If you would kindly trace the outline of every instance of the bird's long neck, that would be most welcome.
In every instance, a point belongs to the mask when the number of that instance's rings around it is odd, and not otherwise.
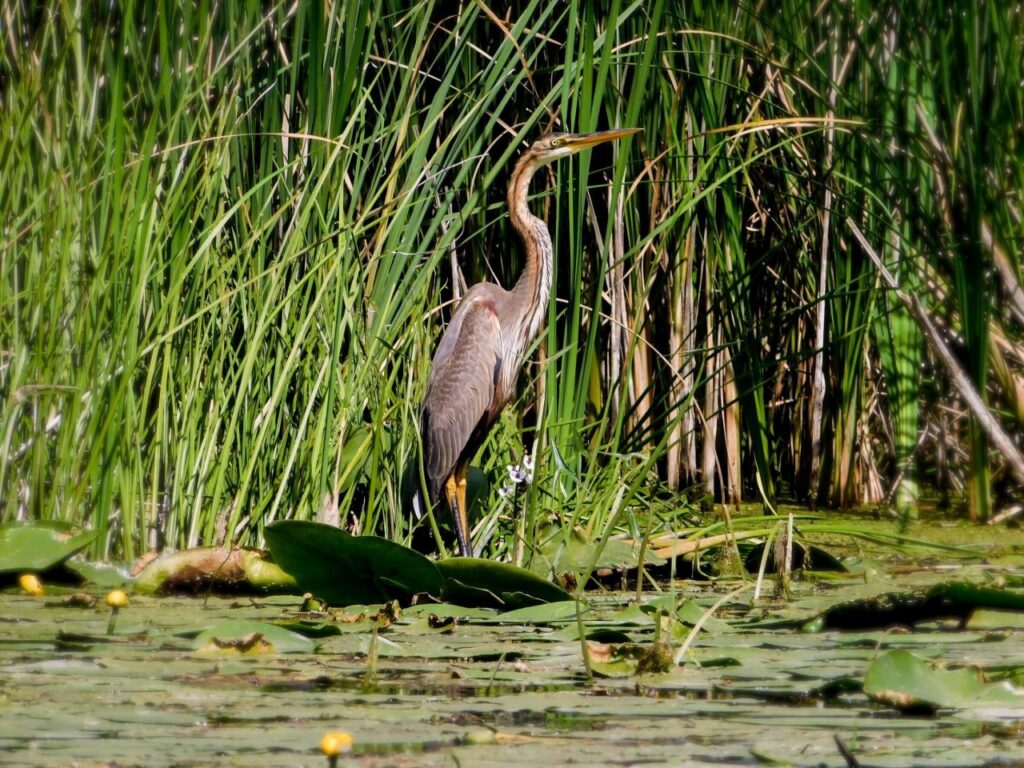
[[[517,320],[520,324],[523,349],[514,350],[516,360],[521,359],[525,349],[540,330],[546,313],[551,284],[552,262],[552,244],[549,232],[543,220],[530,213],[527,201],[530,182],[538,166],[533,155],[528,153],[519,160],[513,173],[508,193],[508,201],[512,225],[522,238],[526,252],[526,267],[512,290],[516,300],[515,304],[521,313]]]

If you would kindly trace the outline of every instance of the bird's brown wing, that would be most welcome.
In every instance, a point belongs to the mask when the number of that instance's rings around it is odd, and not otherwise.
[[[432,497],[437,498],[445,479],[451,474],[473,435],[474,431],[491,409],[495,394],[495,386],[502,362],[501,351],[500,325],[492,303],[486,300],[467,297],[460,306],[444,334],[435,355],[421,414],[421,432],[425,455],[424,465]]]

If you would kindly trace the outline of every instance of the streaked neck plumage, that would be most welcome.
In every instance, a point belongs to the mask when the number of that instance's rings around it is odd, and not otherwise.
[[[544,164],[535,153],[528,151],[519,160],[513,173],[508,193],[508,202],[512,224],[522,238],[526,252],[526,267],[512,291],[518,317],[513,320],[518,326],[518,333],[510,334],[515,348],[506,351],[517,366],[522,361],[526,349],[540,330],[546,314],[551,284],[552,262],[552,241],[544,220],[530,213],[527,200],[530,182],[537,168]]]

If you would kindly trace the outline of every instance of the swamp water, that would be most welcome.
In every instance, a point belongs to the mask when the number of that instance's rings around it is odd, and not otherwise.
[[[848,765],[833,738],[838,735],[862,766],[1024,765],[1024,707],[1000,702],[905,713],[867,698],[861,686],[870,663],[888,649],[908,649],[919,657],[952,666],[975,665],[988,675],[1018,675],[1024,666],[1024,613],[976,611],[967,623],[939,619],[909,631],[802,631],[801,622],[842,601],[949,580],[948,573],[921,571],[866,582],[863,575],[794,583],[790,600],[752,599],[751,590],[726,598],[736,585],[678,582],[675,597],[647,593],[643,610],[625,593],[589,594],[582,622],[592,642],[595,679],[585,681],[574,603],[551,604],[509,613],[442,605],[410,607],[385,629],[353,607],[321,615],[301,614],[299,597],[235,598],[135,597],[119,614],[114,635],[106,636],[109,608],[68,605],[59,591],[37,599],[10,592],[1,595],[0,650],[0,765],[65,766],[327,766],[316,745],[328,730],[352,733],[355,747],[337,762],[343,766],[610,765]],[[638,673],[636,659],[659,638],[677,651],[708,607],[721,603],[687,647],[685,663],[664,672]],[[304,634],[264,638],[245,622],[293,622],[305,619]],[[991,583],[992,570],[970,565],[957,569],[956,578]]]

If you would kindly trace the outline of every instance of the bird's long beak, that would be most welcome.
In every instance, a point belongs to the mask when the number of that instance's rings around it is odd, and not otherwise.
[[[602,143],[619,139],[641,132],[641,129],[633,128],[626,129],[618,129],[599,132],[567,135],[564,139],[566,146],[574,151],[579,151],[596,145]]]

